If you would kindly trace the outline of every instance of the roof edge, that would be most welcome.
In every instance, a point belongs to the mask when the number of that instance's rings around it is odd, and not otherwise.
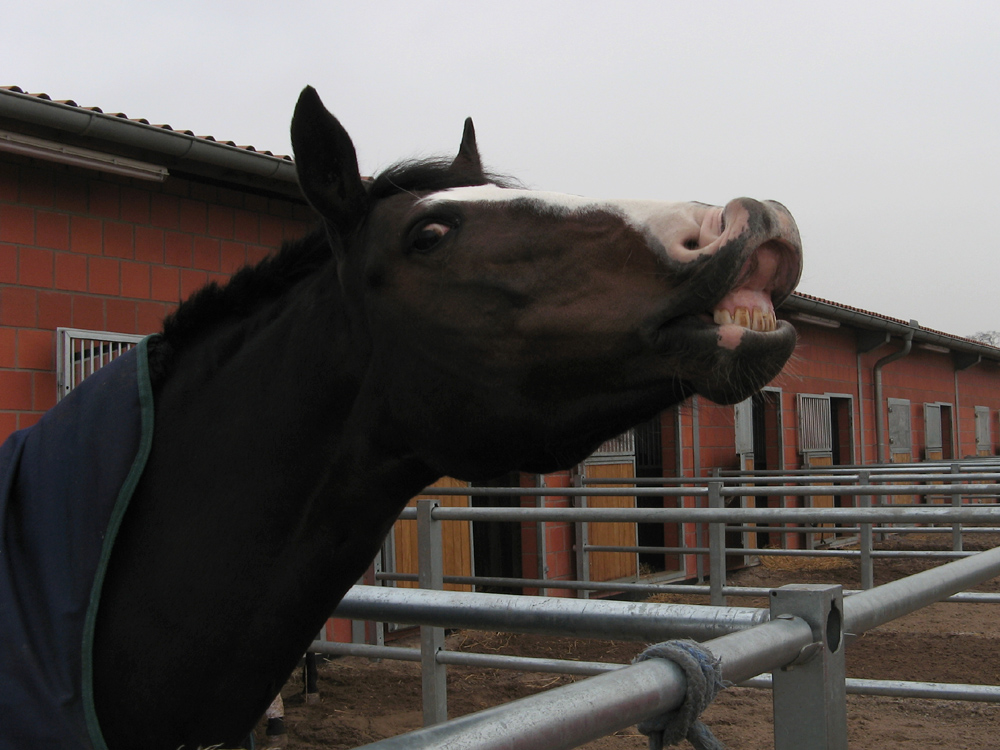
[[[845,324],[860,328],[883,331],[891,335],[904,336],[912,332],[914,342],[943,347],[955,352],[969,353],[993,361],[1000,362],[1000,348],[969,339],[922,327],[914,321],[907,322],[882,315],[839,304],[801,293],[795,291],[782,305],[780,309],[785,313],[796,312],[819,316]]]
[[[71,102],[63,103],[38,95],[27,94],[14,87],[0,87],[0,117],[70,134],[96,145],[103,144],[107,147],[126,147],[143,152],[147,159],[184,171],[189,171],[227,181],[266,181],[285,194],[290,186],[294,188],[294,195],[299,196],[295,167],[291,158],[272,155],[157,125],[78,106]]]

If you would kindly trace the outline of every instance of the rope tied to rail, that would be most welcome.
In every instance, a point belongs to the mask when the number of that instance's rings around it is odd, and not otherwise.
[[[721,661],[694,640],[678,639],[650,646],[634,659],[633,664],[655,658],[667,659],[677,664],[685,674],[687,686],[685,700],[678,708],[638,724],[639,731],[649,736],[649,750],[659,750],[676,744],[685,737],[696,750],[726,750],[724,746],[700,720],[700,715],[726,685],[721,676]]]

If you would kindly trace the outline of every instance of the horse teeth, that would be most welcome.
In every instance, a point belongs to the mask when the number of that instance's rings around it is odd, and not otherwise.
[[[733,319],[732,316],[728,310],[720,309],[714,311],[714,322],[718,325],[728,325],[733,323]]]
[[[776,317],[772,311],[758,308],[754,308],[752,311],[744,307],[739,307],[733,312],[723,309],[718,309],[713,312],[713,318],[716,325],[730,325],[734,324],[758,332],[770,332],[777,329]]]

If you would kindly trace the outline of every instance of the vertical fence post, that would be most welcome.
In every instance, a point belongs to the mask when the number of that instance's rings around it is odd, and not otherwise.
[[[804,649],[795,663],[773,672],[774,750],[847,750],[846,690],[843,627],[843,597],[840,585],[794,584],[771,591],[771,620],[792,616],[805,620],[812,628],[814,643]]]
[[[424,727],[447,721],[447,679],[446,666],[437,662],[438,653],[444,649],[445,629],[421,625],[421,652],[423,715]],[[430,499],[418,499],[417,504],[418,548],[419,570],[418,580],[420,588],[443,590],[443,548],[441,522],[432,518],[433,510],[439,506],[438,501]]]
[[[576,546],[576,579],[585,583],[590,581],[590,555],[587,549],[589,542],[589,525],[585,522],[575,522],[574,527]],[[579,495],[573,498],[575,507],[584,508],[588,507],[588,497],[584,495]],[[578,471],[573,473],[573,487],[584,487],[584,477],[582,472]],[[579,589],[575,595],[579,598],[591,598],[591,592],[586,589]]]
[[[546,527],[546,521],[538,521],[536,524],[536,547],[538,558],[538,563],[537,578],[547,581],[549,572],[548,557],[548,549]],[[542,509],[546,507],[546,497],[541,495],[536,498],[536,507]],[[536,474],[536,487],[546,487],[544,475]],[[538,589],[538,596],[548,596],[548,589],[544,587]]]
[[[873,541],[883,542],[888,536],[887,528],[890,524],[883,522],[878,522],[873,525]],[[889,501],[890,496],[880,494],[871,496],[871,503],[870,507],[881,508],[891,504]],[[884,479],[880,484],[885,484]],[[879,470],[875,468],[875,473]],[[868,481],[871,483],[870,476]]]
[[[861,588],[866,590],[874,587],[874,573],[872,552],[873,540],[872,523],[861,523],[859,541],[860,557]],[[858,499],[858,506],[862,508],[872,508],[872,495],[860,495]],[[858,481],[861,486],[870,485],[870,472],[863,470],[858,473]]]
[[[709,526],[710,574],[710,586],[711,604],[717,606],[723,606],[727,605],[727,598],[722,594],[726,579],[726,573],[725,522],[711,522]],[[723,481],[708,481],[708,503],[710,508],[724,508],[724,499],[721,493]]]
[[[698,584],[703,584],[705,580],[706,576],[705,556],[700,553],[694,553],[692,556],[694,563],[695,576]],[[693,529],[694,547],[703,547],[705,542],[706,528],[706,524],[698,522],[690,525]],[[693,507],[698,508],[705,507],[707,500],[706,496],[700,495],[692,496],[693,503]]]
[[[959,523],[952,524],[952,551],[963,551],[962,525]],[[951,494],[951,502],[954,507],[961,507],[963,503],[963,499],[962,494]],[[950,473],[956,475],[960,473],[960,465],[952,463]]]

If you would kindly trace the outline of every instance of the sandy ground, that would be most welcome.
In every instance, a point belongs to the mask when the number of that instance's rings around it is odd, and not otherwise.
[[[1000,681],[1000,605],[940,603],[876,629],[851,643],[846,653],[848,677],[999,685]],[[320,703],[304,705],[300,674],[284,688],[289,747],[295,750],[348,749],[421,727],[419,664],[391,661],[373,662],[358,658],[342,658],[323,663],[320,670]],[[953,750],[995,750],[1000,747],[1000,704],[857,696],[848,696],[849,745],[852,750],[949,748]],[[451,649],[628,663],[641,648],[641,644],[463,631],[449,635],[448,645]],[[732,687],[722,692],[702,718],[731,750],[767,750],[773,748],[772,703],[768,690]],[[448,674],[450,716],[466,714],[566,683],[573,677],[451,667]],[[788,583],[840,583],[846,588],[860,588],[857,564],[839,559],[816,560],[771,558],[771,563],[730,575],[733,585],[778,586]],[[876,560],[876,584],[920,571],[941,561]],[[646,747],[646,738],[630,728],[586,745],[595,750]],[[943,548],[951,541],[943,534],[905,541],[893,540],[881,545],[890,548]],[[983,549],[1000,543],[1000,537],[967,541],[967,549]],[[1000,591],[1000,578],[977,587],[980,591]],[[663,600],[705,603],[705,599],[696,597],[659,597]],[[764,600],[733,600],[740,606],[765,606]],[[267,747],[261,725],[257,747]]]

